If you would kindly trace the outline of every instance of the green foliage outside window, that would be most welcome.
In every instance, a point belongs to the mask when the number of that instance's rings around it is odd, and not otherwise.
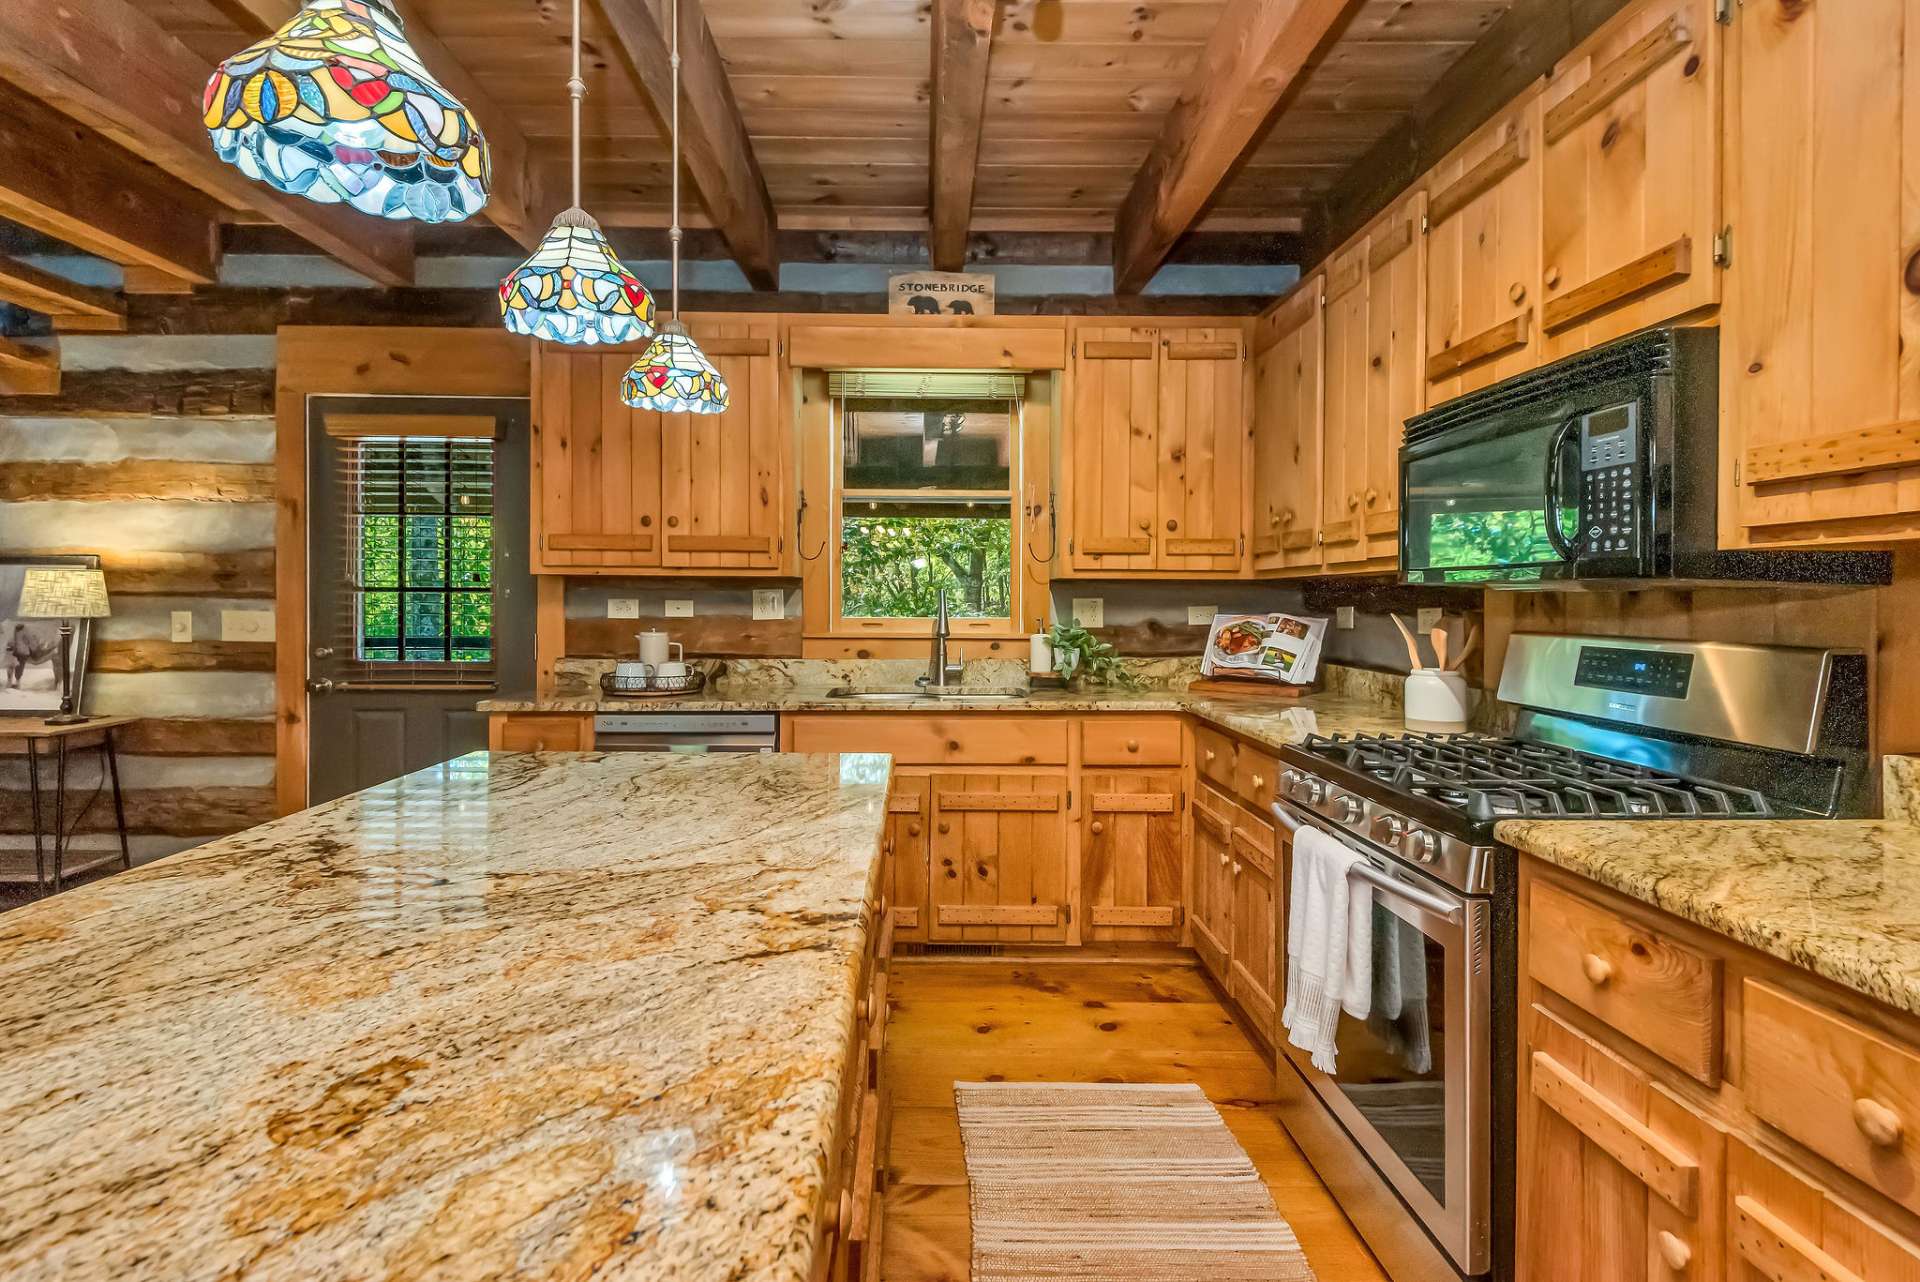
[[[364,514],[359,517],[361,629],[361,658],[372,661],[453,662],[489,662],[492,657],[492,592],[493,537],[491,517],[408,516],[404,519],[406,536],[402,541],[402,518],[398,515]],[[403,608],[407,626],[404,653],[400,633]],[[406,572],[403,587],[401,571],[403,554]]]
[[[947,589],[952,616],[967,618],[1008,618],[1011,614],[1013,546],[1011,517],[848,516],[843,519],[841,615],[851,618],[926,618],[936,613],[938,591]]]
[[[1430,517],[1430,561],[1435,567],[1527,565],[1561,560],[1549,539],[1544,510],[1491,512],[1439,512]],[[1578,531],[1570,526],[1562,532],[1571,539]],[[1562,513],[1576,520],[1577,513]]]

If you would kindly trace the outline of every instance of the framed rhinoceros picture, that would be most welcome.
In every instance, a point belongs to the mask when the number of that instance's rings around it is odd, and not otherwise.
[[[59,637],[60,619],[20,619],[16,613],[27,569],[42,567],[99,568],[100,558],[93,554],[0,556],[0,657],[4,662],[4,677],[0,679],[0,714],[54,714],[61,710],[60,652]],[[83,706],[84,684],[91,648],[91,619],[73,619],[74,632],[70,655],[70,676],[74,707]]]

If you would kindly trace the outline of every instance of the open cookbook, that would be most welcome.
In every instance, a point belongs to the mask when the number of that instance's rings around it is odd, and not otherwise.
[[[1220,614],[1215,616],[1202,662],[1202,676],[1254,679],[1301,685],[1311,684],[1316,675],[1328,621],[1272,612],[1268,614]]]

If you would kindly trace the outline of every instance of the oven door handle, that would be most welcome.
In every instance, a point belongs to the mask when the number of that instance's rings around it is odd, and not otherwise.
[[[1400,899],[1455,924],[1461,920],[1462,906],[1393,878],[1363,858],[1349,870],[1349,877],[1364,881],[1386,894]],[[1275,817],[1289,833],[1298,833],[1302,827],[1312,827],[1363,856],[1368,853],[1340,833],[1329,829],[1293,811],[1279,802],[1273,802],[1269,808]]]
[[[1547,452],[1546,471],[1544,482],[1544,500],[1546,533],[1551,545],[1567,562],[1574,562],[1581,550],[1567,541],[1560,528],[1560,456],[1567,442],[1582,420],[1577,416],[1568,419],[1556,430]]]

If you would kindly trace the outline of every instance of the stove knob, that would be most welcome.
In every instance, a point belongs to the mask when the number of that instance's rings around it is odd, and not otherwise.
[[[1282,771],[1279,778],[1279,790],[1283,793],[1290,796],[1296,784],[1303,778],[1302,773],[1295,769],[1289,768]]]
[[[1335,804],[1336,816],[1343,824],[1354,825],[1360,822],[1364,815],[1364,805],[1353,795],[1342,795]]]
[[[1388,815],[1379,823],[1385,834],[1385,843],[1390,846],[1397,846],[1407,829],[1406,821],[1397,815]]]
[[[1304,795],[1304,800],[1309,804],[1317,806],[1325,800],[1328,792],[1328,785],[1322,780],[1315,778],[1307,778],[1302,787],[1296,790],[1296,796]]]
[[[1439,842],[1432,833],[1422,830],[1415,830],[1407,835],[1405,853],[1423,864],[1430,864],[1437,858],[1439,851]]]

